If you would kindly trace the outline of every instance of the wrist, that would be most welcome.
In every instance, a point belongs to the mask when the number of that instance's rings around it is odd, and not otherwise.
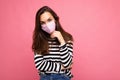
[[[64,45],[65,43],[64,39],[63,41],[60,42],[60,45]]]

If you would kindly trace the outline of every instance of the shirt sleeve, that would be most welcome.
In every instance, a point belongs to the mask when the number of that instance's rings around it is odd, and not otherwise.
[[[61,61],[62,65],[66,68],[70,66],[72,64],[73,52],[73,42],[72,41],[68,41],[68,42],[64,44],[59,46],[60,48]]]
[[[48,60],[44,59],[44,56],[43,55],[35,54],[34,56],[34,60],[36,68],[41,71],[54,71],[59,72],[61,69],[61,63],[55,62]]]

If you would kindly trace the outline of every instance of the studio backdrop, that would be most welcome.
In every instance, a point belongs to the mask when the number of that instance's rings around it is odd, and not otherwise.
[[[35,25],[35,15],[38,9],[45,5],[49,6],[50,7],[57,13],[60,18],[60,22],[63,28],[74,36],[74,47],[72,72],[74,76],[72,80],[120,80],[120,1],[118,0],[0,0],[0,80],[39,80],[39,76],[34,63],[34,54],[32,51],[32,38],[33,32]]]

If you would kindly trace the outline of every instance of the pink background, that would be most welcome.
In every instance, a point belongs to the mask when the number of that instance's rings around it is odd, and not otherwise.
[[[0,0],[0,55],[0,80],[39,80],[39,76],[36,69],[34,64],[33,53],[31,49],[32,41],[32,34],[34,27],[35,19],[35,15],[37,10],[44,5],[47,5],[54,9],[56,13],[60,16],[60,20],[62,25],[66,31],[70,32],[73,35],[74,39],[74,59],[73,69],[72,71],[75,77],[71,80],[120,80],[120,1],[118,0]]]

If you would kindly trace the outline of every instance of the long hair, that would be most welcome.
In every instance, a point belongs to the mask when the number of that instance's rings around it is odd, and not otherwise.
[[[59,21],[59,17],[57,15],[51,8],[47,6],[44,6],[38,10],[36,14],[35,24],[35,28],[33,34],[33,40],[32,49],[35,53],[44,55],[47,54],[48,54],[48,48],[49,48],[48,44],[48,40],[50,37],[50,35],[44,31],[43,31],[41,27],[40,18],[41,14],[45,13],[43,12],[48,12],[52,15],[55,20],[56,26],[56,30],[61,32],[62,35],[65,41],[66,42],[70,40],[73,41],[72,35],[65,31],[62,27]]]

